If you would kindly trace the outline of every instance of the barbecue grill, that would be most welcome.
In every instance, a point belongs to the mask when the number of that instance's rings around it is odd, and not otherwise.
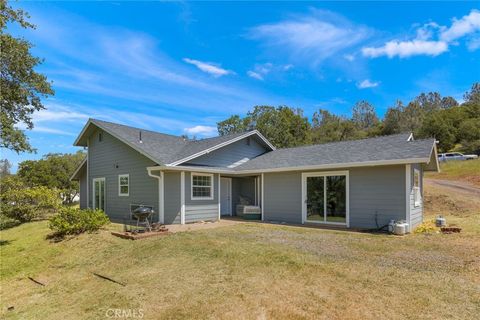
[[[149,219],[154,212],[154,210],[150,207],[144,206],[140,206],[135,209],[134,209],[132,213],[133,215],[137,220],[137,228],[142,225],[149,231],[151,231],[151,226],[149,220]]]

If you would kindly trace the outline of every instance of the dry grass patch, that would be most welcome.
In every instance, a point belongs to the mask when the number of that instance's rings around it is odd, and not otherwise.
[[[480,159],[474,159],[476,160],[440,162],[441,173],[427,172],[425,176],[432,179],[437,179],[454,180],[463,181],[480,187]]]
[[[480,250],[479,232],[474,229],[459,235],[415,235],[404,237],[259,224],[245,224],[215,229],[181,233],[162,238],[128,241],[113,237],[106,230],[96,234],[86,234],[64,242],[52,243],[44,239],[48,231],[44,222],[26,224],[1,233],[2,240],[7,241],[2,247],[1,284],[2,290],[0,317],[10,319],[57,319],[104,318],[107,308],[143,308],[146,318],[179,319],[281,318],[340,319],[377,318],[400,319],[430,318],[475,319],[480,311],[478,288],[479,261],[475,258]],[[125,287],[94,277],[93,271],[126,283]],[[35,284],[26,278],[31,276],[47,284],[44,288]],[[462,227],[471,218],[460,218]],[[6,310],[10,306],[16,307],[13,311]]]

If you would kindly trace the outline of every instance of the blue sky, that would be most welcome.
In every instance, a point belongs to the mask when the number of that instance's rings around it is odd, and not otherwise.
[[[348,116],[355,101],[365,99],[372,102],[381,116],[398,99],[408,101],[421,92],[437,91],[460,100],[473,82],[480,80],[480,11],[476,2],[437,3],[393,2],[232,2],[175,3],[171,2],[118,2],[19,2],[14,5],[29,11],[38,29],[26,32],[12,26],[10,32],[23,36],[34,43],[33,53],[46,60],[37,70],[47,75],[56,92],[55,96],[44,100],[47,110],[34,114],[35,128],[27,133],[38,153],[17,155],[2,149],[2,154],[16,166],[20,161],[39,158],[49,152],[76,152],[72,143],[89,117],[107,120],[173,134],[195,135],[200,138],[216,135],[216,122],[235,114],[243,115],[255,105],[286,105],[303,108],[309,118],[319,107]]]

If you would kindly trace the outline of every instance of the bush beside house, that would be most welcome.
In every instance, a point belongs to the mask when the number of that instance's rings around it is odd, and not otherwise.
[[[53,216],[49,219],[49,227],[54,231],[55,235],[60,236],[79,234],[85,232],[91,232],[96,231],[105,225],[109,223],[109,220],[105,213],[101,210],[93,210],[91,209],[81,210],[77,208],[69,207],[62,207],[57,214]]]

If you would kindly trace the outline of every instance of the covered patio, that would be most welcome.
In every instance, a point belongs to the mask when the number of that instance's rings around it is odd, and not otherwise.
[[[220,211],[221,217],[239,217],[248,220],[262,220],[262,175],[242,176],[237,176],[221,175],[220,180]]]

